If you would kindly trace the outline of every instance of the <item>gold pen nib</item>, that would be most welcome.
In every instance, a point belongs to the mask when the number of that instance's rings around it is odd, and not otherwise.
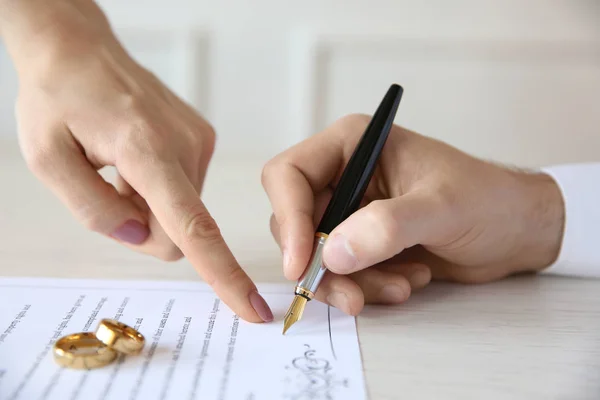
[[[285,335],[286,331],[296,322],[301,319],[307,300],[304,296],[295,295],[294,299],[289,309],[284,318],[284,325],[283,334]]]

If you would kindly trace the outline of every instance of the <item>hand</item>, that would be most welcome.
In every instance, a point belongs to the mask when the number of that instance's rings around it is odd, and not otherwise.
[[[517,273],[542,270],[557,258],[562,237],[564,213],[560,190],[549,176],[542,174],[512,170],[474,158],[446,144],[394,126],[382,153],[379,164],[368,188],[361,208],[331,232],[323,251],[324,262],[329,271],[315,296],[353,315],[360,311],[364,303],[399,303],[405,301],[413,290],[425,286],[431,278],[468,283],[488,282]],[[369,116],[353,115],[339,120],[324,131],[304,141],[272,159],[263,169],[263,183],[274,210],[271,220],[272,232],[283,252],[285,277],[298,280],[310,257],[315,227],[322,215],[337,181],[356,144],[370,120]]]
[[[38,7],[50,7],[43,10],[37,9],[31,18],[41,15],[47,19],[34,34],[23,28],[31,20],[21,16],[21,25],[8,24],[9,47],[19,74],[20,86],[17,108],[20,141],[25,160],[36,176],[53,191],[81,223],[90,229],[112,238],[132,249],[166,260],[176,260],[185,255],[226,304],[243,319],[255,322],[272,320],[271,311],[251,280],[239,266],[222,237],[218,227],[199,197],[215,142],[215,135],[211,126],[148,71],[140,66],[127,54],[113,34],[102,12],[92,1],[52,1]],[[96,171],[105,166],[114,166],[119,174],[115,186],[105,181]],[[22,38],[29,32],[28,41]]]

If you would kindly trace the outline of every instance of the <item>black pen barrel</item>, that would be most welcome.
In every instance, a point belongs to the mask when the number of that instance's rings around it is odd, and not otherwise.
[[[347,164],[318,227],[317,232],[328,234],[338,225],[358,209],[375,169],[383,148],[393,124],[403,92],[403,88],[396,84],[392,84],[378,107]]]

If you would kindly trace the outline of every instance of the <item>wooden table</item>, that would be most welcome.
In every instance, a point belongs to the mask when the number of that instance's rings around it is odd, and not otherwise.
[[[434,284],[416,294],[404,305],[392,307],[368,306],[358,318],[358,329],[369,395],[372,400],[393,399],[600,399],[600,282],[543,276],[518,278],[481,286]],[[52,195],[29,173],[21,159],[16,142],[0,142],[0,275],[90,278],[195,280],[199,279],[187,261],[165,263],[130,251],[109,240],[84,230]],[[281,256],[267,229],[270,207],[260,185],[260,172],[264,159],[228,160],[217,155],[211,166],[204,196],[207,205],[220,225],[226,239],[242,265],[257,282],[284,282],[281,271]]]

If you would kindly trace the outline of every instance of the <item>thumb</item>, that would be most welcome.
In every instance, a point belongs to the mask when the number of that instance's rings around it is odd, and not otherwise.
[[[353,214],[330,233],[323,250],[323,260],[328,269],[335,273],[342,274],[349,274],[364,269],[393,257],[405,249],[430,238],[436,229],[436,205],[432,198],[421,193],[415,192],[391,199],[374,201]]]

